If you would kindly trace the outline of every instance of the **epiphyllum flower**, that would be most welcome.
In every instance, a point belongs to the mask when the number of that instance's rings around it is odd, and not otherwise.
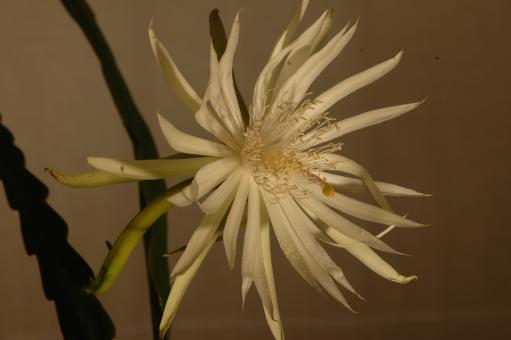
[[[229,266],[234,267],[239,231],[244,227],[242,261],[242,300],[253,284],[260,295],[268,323],[275,338],[283,339],[270,251],[270,228],[274,233],[280,247],[296,271],[315,289],[326,292],[346,307],[351,308],[337,285],[357,295],[342,270],[329,256],[319,241],[343,248],[385,279],[405,284],[416,277],[401,275],[373,251],[398,253],[379,239],[347,219],[346,215],[392,227],[418,227],[422,225],[393,213],[383,195],[422,196],[418,192],[388,183],[374,182],[366,171],[355,162],[337,153],[342,148],[337,139],[351,132],[397,117],[417,107],[419,102],[369,111],[337,122],[328,115],[327,110],[342,98],[382,77],[398,64],[401,54],[338,83],[314,99],[306,95],[310,85],[347,44],[355,32],[357,24],[344,28],[326,43],[322,43],[332,22],[332,11],[328,10],[297,39],[291,40],[295,29],[304,14],[308,1],[302,1],[291,22],[278,41],[255,85],[248,120],[240,107],[233,83],[232,66],[240,28],[238,14],[234,21],[225,51],[218,62],[216,52],[211,48],[210,79],[203,98],[199,97],[187,82],[150,27],[149,33],[153,50],[172,91],[194,113],[198,124],[218,140],[214,141],[190,135],[180,130],[162,116],[158,115],[162,131],[169,144],[175,151],[194,156],[142,161],[124,161],[102,158],[89,158],[88,162],[99,171],[93,173],[67,176],[53,171],[53,175],[63,183],[76,186],[90,186],[167,177],[194,176],[190,184],[169,190],[161,199],[180,207],[197,203],[205,214],[172,271],[173,284],[161,324],[162,335],[168,329],[187,287],[215,241],[222,236]],[[91,290],[98,292],[107,289],[118,274],[134,244],[126,245],[129,226],[116,243],[117,253],[126,254],[122,259],[109,257]],[[379,205],[371,205],[348,197],[344,193],[368,191]],[[161,214],[164,210],[156,202],[133,221],[143,220],[153,210]]]

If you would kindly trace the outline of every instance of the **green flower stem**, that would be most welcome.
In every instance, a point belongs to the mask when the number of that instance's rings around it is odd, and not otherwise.
[[[168,201],[169,197],[175,194],[191,182],[191,180],[187,180],[176,185],[154,199],[141,210],[125,228],[113,245],[101,268],[100,272],[89,287],[89,291],[95,294],[101,293],[107,291],[114,283],[126,264],[128,258],[145,233],[161,215],[174,205]]]

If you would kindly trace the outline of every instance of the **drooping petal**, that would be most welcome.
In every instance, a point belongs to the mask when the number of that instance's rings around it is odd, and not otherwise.
[[[196,257],[191,265],[183,272],[177,275],[172,285],[172,287],[164,309],[161,321],[159,326],[160,338],[163,339],[171,324],[177,312],[179,306],[190,284],[202,263],[219,235],[219,231],[209,239],[207,241]]]
[[[213,213],[205,215],[195,230],[188,242],[186,248],[174,267],[171,274],[171,278],[174,279],[179,275],[186,271],[194,262],[201,253],[203,249],[207,246],[212,239],[216,239],[218,228],[224,217],[228,208],[231,203],[234,196],[234,192],[231,192],[230,196],[224,201],[219,209]]]
[[[211,157],[200,157],[177,159],[136,160],[120,160],[108,158],[94,157],[88,157],[87,161],[90,165],[98,170],[103,171],[112,175],[119,176],[125,178],[137,180],[146,180],[164,178],[177,177],[192,176],[201,168],[217,160],[219,158]]]
[[[336,193],[332,196],[325,196],[320,189],[310,186],[314,196],[323,202],[332,207],[352,216],[365,220],[381,224],[394,225],[401,227],[422,227],[425,225],[410,220],[376,206],[371,205],[348,197],[339,193]]]
[[[296,232],[293,230],[292,223],[288,218],[280,202],[278,205],[278,210],[281,216],[283,216],[283,226],[286,228],[289,235],[296,248],[304,260],[307,267],[316,281],[327,292],[336,300],[352,311],[353,311],[351,307],[332,279],[329,272],[322,267],[311,254],[309,249],[305,246],[299,238]]]
[[[360,193],[367,192],[367,188],[364,184],[362,180],[355,178],[349,177],[333,174],[326,172],[321,172],[318,176],[322,178],[327,182],[335,187],[339,188],[342,192],[342,190],[354,193]],[[382,193],[383,195],[390,196],[404,196],[417,197],[430,196],[427,194],[421,193],[421,192],[394,184],[384,182],[376,181],[375,183],[377,187]]]
[[[279,309],[273,271],[272,265],[270,241],[270,227],[269,218],[265,207],[262,207],[261,222],[261,232],[262,254],[262,258],[264,267],[264,271],[269,289],[272,310],[264,306],[269,303],[263,304],[266,319],[272,333],[276,340],[284,340],[284,334]]]
[[[123,177],[109,173],[101,171],[96,171],[84,173],[74,174],[65,174],[58,171],[54,169],[46,169],[52,177],[60,183],[70,187],[81,188],[92,188],[115,184],[126,183],[136,181],[135,179]]]
[[[244,302],[247,293],[254,279],[255,264],[260,254],[261,249],[260,238],[260,225],[261,221],[260,216],[261,216],[260,207],[260,197],[258,187],[253,178],[250,178],[249,183],[248,201],[247,210],[247,226],[244,239],[242,261],[242,301]]]
[[[202,211],[207,214],[210,214],[218,210],[226,199],[231,196],[232,193],[235,192],[237,187],[238,187],[243,170],[237,169],[227,177],[227,179],[220,185],[201,203],[199,205]]]
[[[158,118],[163,135],[171,147],[178,152],[208,156],[221,157],[225,157],[231,155],[232,153],[231,149],[224,145],[191,135],[183,132],[178,129],[160,114],[158,114]]]
[[[261,193],[273,227],[276,237],[281,248],[293,267],[300,275],[303,279],[313,287],[320,292],[322,291],[318,283],[309,269],[305,260],[299,252],[288,231],[285,224],[287,222],[281,212],[277,202],[273,202],[269,194],[262,190]]]
[[[302,210],[293,199],[287,198],[289,199],[280,199],[280,205],[290,223],[290,225],[295,231],[297,237],[314,260],[335,279],[338,283],[351,292],[358,295],[346,278],[342,270],[330,257],[321,245],[315,239],[311,230],[318,229],[309,218]]]
[[[169,201],[180,207],[190,205],[208,193],[225,179],[230,172],[235,169],[238,164],[238,160],[233,158],[224,158],[215,161],[201,168],[196,174],[191,184],[175,195],[169,198]]]
[[[223,241],[228,263],[231,270],[234,268],[234,264],[236,253],[236,247],[239,229],[246,205],[248,194],[248,184],[249,178],[243,175],[231,208],[227,218],[223,233]]]
[[[177,67],[167,50],[158,39],[153,29],[153,21],[151,21],[148,32],[152,49],[155,56],[163,72],[167,84],[172,93],[192,112],[195,112],[199,109],[201,102],[200,98],[187,81]]]
[[[356,240],[378,250],[390,253],[400,254],[381,240],[377,238],[373,235],[342,216],[338,214],[326,205],[316,198],[312,197],[301,199],[296,201],[303,207],[306,212],[310,211],[314,214],[314,218],[316,217],[346,236]]]
[[[389,107],[373,110],[342,120],[330,125],[323,130],[315,132],[315,131],[310,132],[303,137],[305,143],[299,147],[302,149],[307,149],[316,145],[325,143],[355,131],[377,124],[390,120],[408,112],[418,107],[423,102],[416,102],[418,103],[413,103]]]
[[[358,259],[370,269],[377,274],[388,280],[404,284],[407,283],[416,278],[416,276],[410,276],[406,277],[400,274],[389,264],[384,260],[369,247],[364,244],[346,236],[335,229],[322,222],[320,219],[316,218],[314,221],[319,228],[335,242],[334,245],[342,247],[352,255]]]

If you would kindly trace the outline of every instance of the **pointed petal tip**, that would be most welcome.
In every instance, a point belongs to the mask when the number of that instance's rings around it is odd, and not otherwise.
[[[402,50],[398,52],[393,58],[396,62],[399,62],[402,58],[404,51]]]
[[[149,22],[148,29],[149,31],[153,31],[154,27],[154,17],[152,17]]]
[[[409,276],[400,278],[397,282],[403,284],[407,284],[412,281],[417,280],[418,280],[418,276],[416,275],[413,275]]]

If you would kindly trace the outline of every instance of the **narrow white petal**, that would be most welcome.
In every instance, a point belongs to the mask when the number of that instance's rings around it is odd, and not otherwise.
[[[233,149],[239,149],[239,145],[226,128],[221,124],[217,118],[209,109],[206,101],[196,113],[195,118],[198,124],[204,129],[209,132],[220,140],[227,145]]]
[[[313,197],[309,197],[297,201],[306,211],[310,211],[315,215],[310,217],[316,217],[318,218],[341,233],[351,238],[361,242],[375,249],[386,252],[398,254],[398,252],[393,249],[381,240],[337,213],[330,208],[325,204]]]
[[[234,268],[237,241],[240,225],[244,212],[248,195],[248,183],[249,179],[247,176],[243,176],[237,190],[236,195],[226,221],[223,233],[223,241],[228,263],[231,270]]]
[[[334,240],[337,245],[343,247],[352,255],[358,259],[371,270],[377,274],[388,280],[400,283],[407,283],[412,279],[417,277],[412,276],[406,277],[400,274],[389,264],[384,260],[369,247],[362,243],[350,238],[318,220],[316,220],[318,227],[322,229],[330,238]]]
[[[174,279],[179,275],[186,271],[194,262],[211,240],[212,239],[217,237],[217,231],[220,224],[225,215],[235,193],[232,193],[223,203],[221,207],[214,213],[205,215],[195,230],[190,239],[187,243],[186,248],[174,267],[171,274],[171,278]]]
[[[283,218],[284,226],[287,230],[296,248],[304,260],[308,269],[309,269],[314,278],[318,284],[335,299],[349,309],[352,310],[342,293],[338,289],[329,272],[322,267],[315,259],[308,248],[301,241],[292,226],[292,222],[288,219],[284,210],[279,203],[279,211]]]
[[[310,57],[282,86],[272,104],[272,109],[286,102],[290,102],[298,104],[303,98],[308,89],[312,83],[319,75],[338,55],[351,39],[356,29],[356,24],[345,33],[346,27],[333,38],[319,51]]]
[[[311,185],[311,189],[315,197],[322,201],[328,205],[349,215],[365,220],[377,223],[400,226],[401,227],[421,227],[425,225],[410,220],[376,206],[371,205],[348,197],[339,193],[335,193],[332,197],[326,196],[320,191],[322,190]]]
[[[200,98],[187,81],[179,70],[165,47],[159,41],[153,29],[153,22],[151,21],[148,32],[152,49],[155,56],[163,72],[165,79],[170,90],[190,111],[195,112],[199,109],[201,102]]]
[[[247,218],[247,226],[244,239],[242,259],[242,299],[244,303],[247,293],[254,279],[255,265],[260,254],[260,225],[261,221],[260,202],[260,197],[257,184],[251,177],[249,183]]]
[[[231,196],[232,193],[235,192],[239,184],[242,171],[241,169],[237,169],[231,174],[227,178],[221,185],[217,188],[201,203],[199,205],[202,211],[207,214],[210,214],[218,210],[226,199]]]
[[[335,187],[348,192],[355,193],[362,193],[367,192],[367,188],[364,184],[362,180],[355,178],[349,177],[333,174],[326,172],[321,172],[318,176],[322,178],[327,182]],[[383,195],[390,196],[407,196],[416,197],[427,196],[429,195],[411,189],[394,184],[384,182],[376,181],[375,183],[377,187],[382,193]]]
[[[238,43],[240,27],[239,18],[240,11],[238,12],[233,23],[229,37],[227,42],[226,49],[219,63],[218,76],[220,83],[221,92],[227,105],[229,111],[239,131],[244,131],[244,123],[241,114],[234,87],[232,69],[233,71],[233,62],[236,49]]]
[[[336,103],[357,90],[372,83],[385,75],[393,69],[399,62],[403,52],[399,52],[396,56],[386,61],[350,77],[340,82],[324,92],[313,100],[317,103],[306,112],[304,118],[309,119],[313,119],[325,112]],[[287,133],[282,139],[286,139],[293,135],[303,127],[305,123],[297,124],[291,129]]]
[[[279,205],[271,200],[268,193],[262,190],[261,191],[262,196],[271,221],[272,226],[281,249],[290,262],[293,267],[300,275],[303,279],[313,287],[320,292],[322,291],[316,280],[308,267],[306,262],[298,250],[291,237],[285,225],[287,222],[281,212]]]
[[[296,30],[304,15],[309,3],[309,0],[301,0],[292,17],[285,30],[280,37],[272,51],[270,58],[271,59],[280,52],[287,46],[288,46],[292,39],[296,31]]]
[[[287,198],[289,199],[281,199],[280,202],[282,209],[290,223],[290,225],[295,231],[297,238],[313,259],[325,270],[340,284],[345,288],[354,294],[358,295],[346,278],[342,270],[330,257],[321,245],[316,240],[313,235],[312,230],[317,230],[317,227],[302,210],[293,199]]]
[[[191,135],[183,132],[178,129],[160,114],[158,114],[158,118],[163,135],[171,147],[176,151],[191,154],[221,157],[229,156],[232,152],[230,148],[224,145]]]
[[[320,45],[329,29],[333,20],[333,10],[326,10],[319,19],[315,22],[297,39],[281,67],[278,73],[274,78],[276,78],[274,88],[279,89],[285,81],[299,69],[304,63],[316,50]]]
[[[169,328],[177,312],[179,306],[190,284],[206,256],[218,237],[218,233],[217,233],[207,241],[202,249],[191,265],[182,273],[176,276],[171,288],[163,313],[159,328],[160,330],[160,337],[162,338]]]
[[[208,193],[223,181],[231,171],[235,169],[239,164],[237,159],[229,158],[224,158],[215,161],[201,168],[196,174],[191,184],[179,192],[168,199],[173,204],[180,207],[190,205]]]
[[[56,180],[60,183],[70,187],[81,188],[91,188],[130,182],[136,181],[136,179],[123,177],[106,172],[100,171],[96,171],[83,173],[71,174],[66,174],[61,172],[54,169],[46,169],[47,172]]]
[[[214,157],[199,157],[179,159],[134,160],[118,160],[109,158],[93,157],[88,157],[87,162],[93,167],[98,170],[126,178],[142,180],[176,177],[182,177],[194,175],[199,169],[219,159]]]
[[[318,134],[313,131],[304,136],[303,139],[307,142],[299,147],[302,149],[307,149],[316,145],[328,142],[352,132],[377,124],[390,120],[408,112],[418,107],[423,102],[416,102],[418,103],[413,103],[389,107],[373,110],[342,120],[330,125]]]
[[[276,340],[284,340],[284,334],[279,310],[276,290],[271,258],[270,235],[270,224],[268,215],[265,207],[263,207],[261,217],[261,230],[262,256],[264,268],[264,271],[268,285],[272,308],[267,308],[263,302],[263,305],[267,322],[273,335]]]
[[[399,62],[402,56],[402,52],[399,52],[397,55],[390,59],[346,79],[337,84],[317,97],[318,104],[313,109],[312,115],[317,112],[317,113],[324,112],[340,100],[359,89],[372,83],[390,72]]]

